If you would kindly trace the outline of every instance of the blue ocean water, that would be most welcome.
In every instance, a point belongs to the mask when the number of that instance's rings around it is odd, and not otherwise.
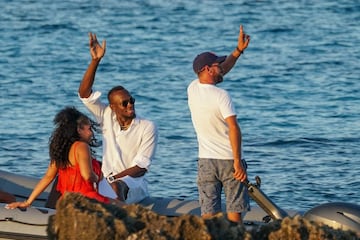
[[[248,162],[250,181],[258,174],[262,179],[262,189],[275,203],[284,208],[306,210],[321,203],[342,201],[360,204],[360,164],[360,46],[360,2],[355,0],[311,1],[277,1],[153,0],[117,1],[113,0],[95,1],[65,0],[43,1],[2,1],[0,36],[0,95],[0,169],[27,175],[41,177],[48,165],[48,141],[52,128],[52,120],[57,111],[70,104],[88,113],[77,98],[77,88],[90,60],[88,45],[88,32],[95,32],[100,41],[107,39],[107,52],[98,70],[95,88],[105,93],[113,86],[120,84],[129,89],[136,98],[137,113],[156,122],[160,135],[157,154],[148,177],[152,196],[197,198],[196,174],[197,144],[187,105],[186,86],[195,76],[192,70],[192,61],[196,54],[206,50],[227,55],[235,48],[240,24],[251,37],[250,45],[221,86],[229,91],[234,99],[243,136],[245,156]]]

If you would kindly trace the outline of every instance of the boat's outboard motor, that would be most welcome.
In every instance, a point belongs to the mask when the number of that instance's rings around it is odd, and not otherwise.
[[[256,175],[255,181],[256,179],[256,184],[253,184],[247,180],[244,182],[247,186],[250,197],[274,220],[280,220],[288,216],[287,212],[286,212],[275,204],[276,203],[272,202],[270,198],[268,198],[266,194],[260,189],[261,181],[260,177]],[[272,219],[268,219],[266,222],[270,221]]]
[[[360,205],[353,204],[349,203],[339,202],[329,203],[322,204],[311,209],[304,214],[304,218],[316,222],[320,222],[336,229],[349,230],[355,231],[359,237],[360,235]]]

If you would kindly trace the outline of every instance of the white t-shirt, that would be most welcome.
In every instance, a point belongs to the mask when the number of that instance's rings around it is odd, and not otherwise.
[[[225,120],[228,117],[236,115],[232,100],[227,91],[211,84],[201,84],[198,79],[196,79],[190,83],[187,90],[188,96],[188,103],[194,128],[197,135],[198,145],[198,157],[201,158],[226,159],[233,159],[233,155],[229,137],[229,129]]]

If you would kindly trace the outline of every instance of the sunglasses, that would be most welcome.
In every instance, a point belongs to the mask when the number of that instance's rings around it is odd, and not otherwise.
[[[125,108],[126,107],[127,107],[129,103],[133,105],[135,102],[135,98],[131,97],[130,97],[130,99],[122,101],[121,105]]]
[[[202,72],[207,68],[209,68],[215,66],[219,68],[221,73],[222,71],[223,73],[223,69],[219,63],[214,63],[211,65],[206,65],[201,69],[197,72],[199,73]]]

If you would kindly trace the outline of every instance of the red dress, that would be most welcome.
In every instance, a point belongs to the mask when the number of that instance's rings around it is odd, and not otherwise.
[[[104,203],[110,203],[110,199],[98,193],[94,187],[92,182],[84,180],[81,175],[79,165],[76,159],[76,153],[75,156],[76,164],[77,165],[58,170],[58,180],[57,189],[62,195],[66,192],[73,192],[80,193],[87,197],[92,198]],[[93,170],[100,179],[101,173],[101,167],[99,163],[96,159],[92,159],[92,166]],[[74,153],[76,152],[76,144],[75,146]]]

